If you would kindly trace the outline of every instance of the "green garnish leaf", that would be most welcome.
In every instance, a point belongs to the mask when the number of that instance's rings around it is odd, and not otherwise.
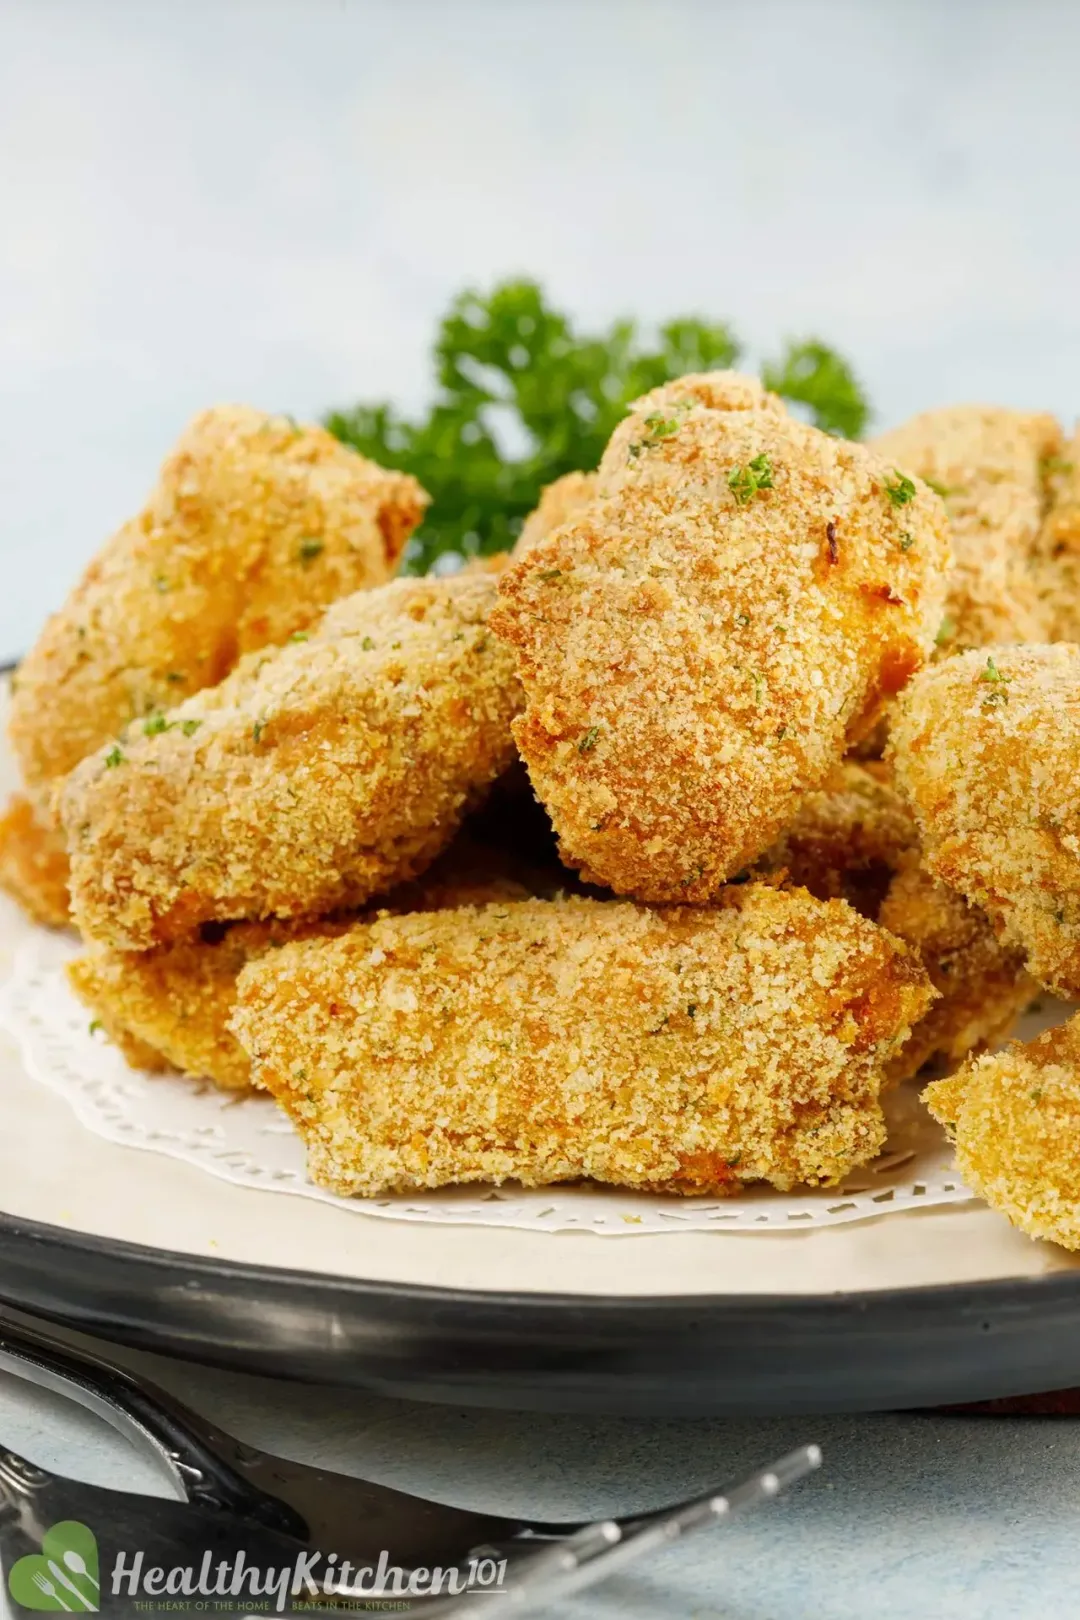
[[[727,482],[735,497],[737,504],[741,506],[746,505],[761,491],[773,488],[773,470],[769,456],[764,453],[753,458],[748,465],[733,468],[728,476]]]
[[[182,732],[184,736],[189,737],[193,736],[200,727],[202,723],[201,719],[192,718],[186,719],[180,723]]]
[[[938,481],[928,477],[924,477],[922,481],[934,492],[941,498],[947,498],[954,492],[950,489]]]
[[[549,303],[535,281],[503,281],[486,295],[469,289],[455,298],[440,324],[434,346],[435,398],[427,413],[410,419],[389,403],[364,404],[328,415],[326,425],[338,438],[385,466],[413,473],[433,499],[405,554],[406,572],[425,573],[439,554],[449,551],[469,556],[510,549],[545,486],[569,471],[594,468],[630,403],[650,390],[685,374],[732,367],[740,357],[740,345],[727,324],[686,317],[668,321],[652,339],[634,321],[622,319],[597,332],[583,332]],[[766,384],[802,406],[813,422],[823,430],[857,436],[869,415],[864,397],[845,362],[820,342],[791,345],[778,364],[764,369]],[[657,428],[679,420],[676,407],[658,414]]]
[[[103,1030],[104,1026],[101,1020],[96,1018],[88,1024],[88,1033],[91,1035]]]
[[[979,675],[980,682],[990,683],[994,690],[984,693],[982,701],[984,707],[1004,704],[1008,702],[1008,694],[1005,687],[1012,678],[1000,671],[992,655],[987,657],[986,667]]]
[[[591,752],[595,747],[600,734],[600,727],[595,725],[588,729],[577,745],[579,753]]]
[[[113,747],[105,757],[104,763],[107,768],[115,768],[124,762],[126,757],[118,745],[114,745]]]
[[[259,720],[255,722],[252,728],[252,733],[253,741],[257,744],[259,743],[262,735],[266,728],[266,721]]]
[[[909,531],[905,531],[900,535],[899,546],[901,551],[906,553],[911,549],[914,543],[914,535]]]
[[[174,723],[167,721],[163,713],[157,713],[152,715],[144,721],[143,729],[145,736],[155,736],[171,730]]]
[[[859,439],[865,431],[870,415],[867,399],[851,367],[837,352],[818,340],[789,343],[780,361],[762,366],[762,381],[766,387],[790,402],[803,407],[811,422],[821,430],[847,439]]]
[[[917,492],[915,482],[909,477],[894,468],[895,482],[886,481],[885,490],[891,504],[895,507],[901,507],[914,500]]]
[[[310,639],[310,633],[305,631],[297,631],[290,634],[289,641],[293,643],[305,642]]]
[[[935,638],[935,644],[939,647],[945,645],[952,640],[956,632],[956,622],[948,615],[944,615]]]
[[[319,556],[325,549],[324,541],[316,538],[304,538],[300,543],[298,549],[298,557],[305,565]]]

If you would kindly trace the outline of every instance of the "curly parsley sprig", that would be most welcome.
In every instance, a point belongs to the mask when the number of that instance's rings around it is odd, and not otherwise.
[[[486,295],[469,289],[455,298],[440,324],[434,347],[436,398],[426,414],[409,419],[390,403],[364,404],[330,413],[325,423],[334,434],[380,464],[412,473],[430,493],[433,501],[406,554],[406,569],[423,574],[441,553],[488,554],[510,548],[544,487],[566,472],[596,467],[611,435],[633,400],[680,375],[734,366],[742,357],[742,347],[728,324],[684,316],[669,321],[648,338],[634,320],[618,320],[598,333],[582,332],[548,302],[535,281],[502,282]],[[840,355],[816,340],[788,344],[780,359],[763,367],[764,382],[822,430],[858,438],[870,414],[857,379]],[[643,445],[663,443],[677,426],[677,411],[661,414]]]

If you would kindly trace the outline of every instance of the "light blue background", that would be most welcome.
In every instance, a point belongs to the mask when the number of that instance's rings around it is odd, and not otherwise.
[[[214,0],[0,0],[0,657],[21,650],[102,538],[141,502],[161,457],[189,414],[212,401],[237,399],[306,416],[365,395],[423,402],[433,319],[460,285],[524,270],[586,324],[630,310],[650,319],[689,309],[731,318],[758,353],[788,334],[820,333],[854,357],[885,425],[925,405],[972,396],[1075,414],[1079,389],[1080,7],[1065,0],[1008,3],[824,0]]]

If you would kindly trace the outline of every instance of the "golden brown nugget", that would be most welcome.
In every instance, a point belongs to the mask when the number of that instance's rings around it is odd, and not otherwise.
[[[1047,500],[1046,466],[1061,448],[1061,429],[1055,417],[988,406],[960,406],[927,411],[873,442],[875,451],[905,470],[935,485],[941,492],[950,517],[954,557],[944,620],[940,633],[942,649],[957,650],[984,645],[1051,640],[1050,627],[1033,558]]]
[[[309,1174],[320,1184],[347,1195],[513,1178],[529,1186],[582,1178],[687,1194],[732,1192],[745,1182],[830,1184],[879,1151],[885,1132],[878,1096],[884,1066],[934,994],[913,952],[841,903],[819,903],[803,892],[753,885],[729,891],[717,908],[652,910],[629,903],[570,898],[383,919],[335,941],[288,946],[243,971],[233,1028],[252,1059],[254,1080],[281,1101],[308,1145]]]
[[[527,701],[514,733],[535,787],[560,836],[562,857],[588,880],[647,901],[706,901],[780,836],[805,794],[816,789],[929,652],[941,617],[948,548],[945,513],[937,496],[868,453],[769,409],[714,410],[687,398],[632,417],[615,432],[600,477],[614,479],[609,457],[622,458],[619,489],[534,546],[502,576],[493,627],[515,650]]]
[[[1001,1052],[977,1058],[952,1076],[929,1085],[923,1095],[932,1115],[946,1128],[955,1145],[958,1168],[966,1185],[1028,1236],[1050,1240],[1074,1251],[1080,1247],[1080,1014],[1027,1044],[1014,1043]]]
[[[357,922],[356,913],[308,921],[269,920],[264,922],[205,926],[195,938],[144,952],[95,950],[69,963],[67,971],[72,986],[135,1067],[171,1067],[193,1078],[205,1078],[230,1091],[250,1088],[250,1061],[229,1028],[239,974],[249,962],[296,939],[335,938]],[[400,886],[377,905],[379,911],[417,911],[527,898],[530,892],[504,856],[461,838],[420,879]]]
[[[717,410],[765,410],[784,416],[785,408],[779,397],[766,391],[758,380],[732,371],[690,374],[658,386],[632,403],[630,410],[640,416],[676,414],[693,403]],[[613,493],[622,481],[621,472],[626,460],[625,448],[617,434],[613,442],[619,448],[605,457],[601,472],[569,472],[544,488],[537,507],[527,518],[511,556],[518,558],[554,530],[580,513],[592,499]]]
[[[805,887],[818,899],[844,899],[865,917],[875,922],[894,876],[918,851],[917,831],[911,811],[884,774],[849,760],[837,768],[820,789],[806,796],[781,838],[755,862],[753,873],[758,876],[781,875],[793,885]]]
[[[333,605],[309,639],[251,656],[220,685],[130,730],[126,738],[81,763],[64,784],[58,800],[71,852],[72,914],[86,938],[116,949],[144,949],[190,936],[203,922],[320,915],[353,907],[424,870],[450,841],[466,811],[515,757],[509,724],[521,701],[510,654],[486,629],[496,583],[489,575],[398,581]]]
[[[588,504],[596,493],[596,473],[571,471],[542,489],[540,501],[534,511],[527,516],[512,552],[514,558],[521,556],[547,535]]]
[[[911,1077],[932,1060],[951,1067],[1004,1037],[1036,995],[1038,987],[1026,971],[1023,951],[998,939],[988,914],[925,872],[913,856],[894,876],[875,921],[916,949],[939,997],[914,1027],[908,1042],[889,1066],[888,1077],[892,1083]]]
[[[1037,551],[1038,578],[1047,628],[1044,640],[1080,641],[1080,433],[1079,429],[1059,455],[1053,455],[1044,464],[1049,504],[1039,536]]]
[[[999,942],[988,916],[921,870],[916,819],[880,765],[865,767],[848,761],[818,792],[808,796],[782,839],[757,864],[754,872],[804,886],[818,899],[842,899],[917,950],[938,997],[914,1027],[902,1050],[890,1062],[886,1076],[891,1084],[908,1078],[933,1059],[955,1065],[973,1049],[1003,1036],[1037,989],[1025,971],[1023,953]]]
[[[927,870],[990,914],[1004,943],[1024,951],[1030,973],[1049,989],[1064,996],[1080,994],[1080,814],[1077,807],[1077,778],[1080,767],[1080,646],[1055,644],[967,652],[924,671],[901,697],[892,725],[890,752],[898,784],[916,811]]]
[[[118,733],[131,719],[171,708],[186,697],[221,680],[241,655],[308,629],[330,601],[388,580],[428,500],[412,477],[383,469],[342,445],[325,431],[244,407],[219,407],[196,416],[165,463],[145,510],[108,541],[19,668],[8,729],[28,790],[42,812],[48,815],[48,785]]]
[[[50,927],[63,928],[69,920],[68,861],[64,839],[53,827],[44,825],[35,814],[33,807],[24,795],[14,794],[0,819],[0,887],[21,905],[33,920]]]
[[[249,961],[313,928],[332,932],[334,924],[287,923],[274,920],[211,930],[190,940],[144,952],[94,951],[67,964],[68,980],[106,1032],[135,1067],[174,1068],[195,1078],[208,1078],[225,1090],[245,1090],[250,1084],[248,1059],[228,1029],[239,973]],[[138,1059],[148,1052],[154,1055],[149,1064]]]

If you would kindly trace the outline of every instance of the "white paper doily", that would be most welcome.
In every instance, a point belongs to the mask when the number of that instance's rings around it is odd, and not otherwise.
[[[306,1180],[303,1143],[269,1097],[235,1097],[177,1076],[147,1075],[132,1070],[101,1032],[91,1033],[87,1012],[68,986],[63,967],[79,948],[73,938],[37,929],[28,931],[16,953],[11,977],[0,996],[0,1021],[17,1043],[32,1078],[64,1097],[87,1128],[109,1141],[179,1158],[231,1183],[316,1199],[348,1211],[401,1220],[475,1224],[555,1231],[578,1230],[624,1235],[682,1229],[760,1231],[829,1225],[971,1199],[953,1167],[951,1150],[909,1087],[889,1097],[889,1150],[871,1166],[852,1174],[841,1188],[784,1194],[757,1187],[732,1198],[678,1198],[582,1184],[539,1189],[466,1187],[369,1199],[345,1199],[314,1186]]]

